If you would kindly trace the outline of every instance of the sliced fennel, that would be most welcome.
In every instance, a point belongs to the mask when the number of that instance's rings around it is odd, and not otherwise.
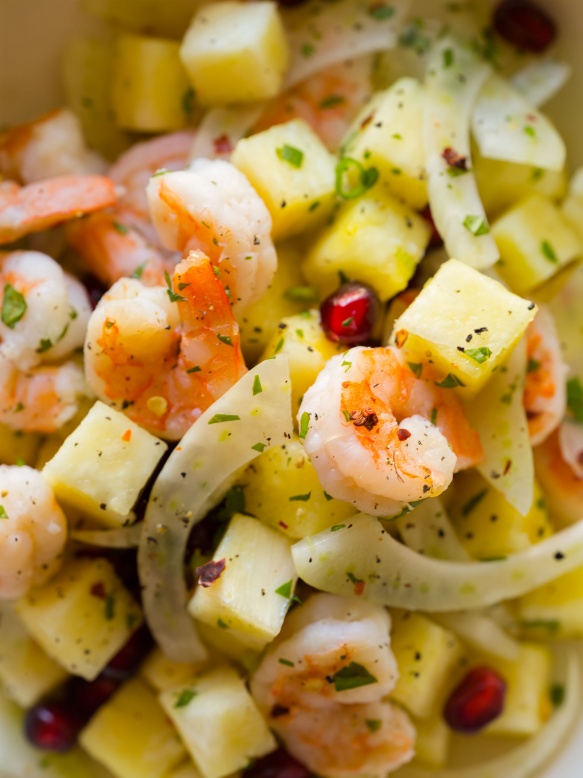
[[[486,215],[480,199],[474,175],[471,169],[470,136],[470,118],[474,103],[492,68],[471,49],[451,36],[439,40],[433,48],[428,59],[426,83],[426,103],[424,115],[423,130],[430,207],[435,224],[444,241],[449,256],[464,262],[477,269],[486,269],[498,260],[498,250],[489,229]],[[466,161],[466,171],[453,165],[446,160],[447,149]]]
[[[247,135],[260,116],[264,108],[263,103],[249,105],[223,106],[212,108],[206,113],[198,127],[190,153],[190,161],[200,158],[229,158],[231,152],[239,140]]]
[[[576,720],[579,710],[580,667],[576,649],[570,648],[567,654],[564,686],[566,694],[561,705],[539,732],[518,746],[495,758],[465,768],[441,769],[437,772],[412,766],[404,766],[395,775],[401,778],[482,778],[527,778],[539,770],[560,747]]]
[[[106,548],[136,548],[139,544],[142,528],[141,524],[136,524],[128,527],[122,527],[106,530],[75,530],[71,531],[70,536],[72,540],[85,544]]]
[[[360,514],[345,522],[345,527],[335,531],[328,530],[301,540],[291,548],[298,576],[313,587],[344,596],[354,595],[356,581],[362,598],[388,606],[431,612],[442,612],[481,608],[521,595],[583,564],[583,522],[579,522],[527,549],[502,560],[483,562],[461,562],[436,560],[414,552],[391,537],[376,518]]]
[[[292,54],[292,60],[286,83],[288,88],[304,80],[325,68],[343,61],[386,50],[396,45],[400,29],[410,4],[410,0],[392,0],[386,3],[371,3],[366,0],[311,0],[294,8],[285,9],[281,11]]]
[[[437,497],[424,500],[411,512],[400,517],[390,526],[396,526],[400,536],[405,545],[418,553],[422,553],[432,558],[465,561],[471,559],[459,540],[455,530],[440,499]]]
[[[526,416],[522,400],[526,367],[526,347],[522,340],[512,352],[507,363],[494,374],[483,391],[466,406],[468,418],[480,436],[486,460],[477,468],[494,488],[501,492],[509,503],[525,516],[532,506],[534,491],[534,466]]]
[[[513,85],[532,106],[539,107],[545,103],[558,93],[571,76],[572,70],[571,66],[564,62],[552,59],[539,59],[526,66],[514,74],[510,80]]]
[[[439,614],[432,616],[437,623],[453,632],[463,639],[468,645],[480,651],[505,660],[516,661],[519,656],[519,644],[495,621],[482,613],[473,611],[465,611]]]
[[[566,155],[565,143],[550,121],[507,80],[497,75],[492,75],[482,88],[472,112],[472,130],[482,156],[489,158],[534,166],[540,169],[559,171],[563,169]]]
[[[207,653],[197,635],[193,620],[186,610],[187,594],[183,573],[184,553],[190,530],[223,495],[240,469],[265,449],[283,444],[291,435],[293,428],[291,413],[291,385],[287,357],[282,355],[262,362],[244,376],[205,412],[188,431],[172,454],[155,482],[147,508],[139,546],[138,565],[143,591],[145,616],[156,640],[168,658],[181,662],[200,661]]]

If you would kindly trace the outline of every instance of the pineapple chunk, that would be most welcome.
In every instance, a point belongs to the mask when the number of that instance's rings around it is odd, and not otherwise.
[[[169,772],[164,774],[162,778],[201,778],[200,772],[196,768],[192,761],[188,761],[183,763]]]
[[[130,523],[135,518],[132,509],[145,485],[167,448],[166,444],[137,425],[123,414],[98,401],[80,424],[64,442],[55,455],[44,467],[43,473],[53,488],[58,500],[79,511],[102,526],[115,527]]]
[[[244,682],[233,668],[225,665],[193,679],[188,686],[166,691],[160,697],[163,707],[181,735],[182,739],[204,778],[221,778],[247,766],[249,761],[275,750],[277,745]]]
[[[500,253],[500,259],[495,269],[511,288],[519,294],[525,294],[535,289],[555,275],[559,271],[581,255],[583,246],[578,236],[554,203],[538,195],[533,195],[517,205],[494,223],[492,232]]]
[[[40,447],[41,440],[40,436],[34,433],[23,432],[14,430],[0,423],[0,464],[14,465],[23,463],[33,467]]]
[[[507,683],[507,691],[503,713],[483,730],[484,734],[522,736],[535,734],[543,724],[549,709],[550,674],[552,661],[549,649],[542,645],[521,643],[519,658],[514,662],[489,658],[487,663],[498,671]]]
[[[230,159],[247,177],[264,201],[272,217],[272,236],[278,240],[309,230],[323,222],[330,215],[335,199],[335,177],[336,159],[326,148],[314,131],[300,118],[277,125],[238,142]]]
[[[509,292],[499,283],[461,262],[452,259],[444,264],[395,323],[392,338],[397,345],[402,347],[409,360],[416,363],[430,361],[438,371],[445,376],[444,385],[465,387],[466,394],[474,394],[487,382],[491,375],[506,359],[536,314],[536,305]]]
[[[289,61],[289,48],[282,22],[275,2],[238,2],[234,0],[223,0],[213,4],[204,6],[196,14],[182,41],[180,55],[200,103],[206,105],[221,105],[227,103],[243,103],[264,100],[275,96],[280,92]]]
[[[126,682],[113,697],[100,708],[80,735],[80,743],[90,755],[107,767],[118,778],[160,778],[161,774],[181,763],[186,756],[186,751],[173,727],[168,720],[155,694],[141,679],[135,678]]]
[[[343,146],[343,155],[357,160],[364,164],[376,167],[383,181],[395,196],[404,200],[415,210],[422,209],[427,203],[428,196],[425,171],[420,163],[424,156],[421,128],[423,119],[423,92],[421,84],[414,78],[401,78],[388,89],[375,95],[358,115],[348,133]]]
[[[555,579],[548,583],[531,591],[516,601],[516,609],[522,631],[530,637],[543,638],[555,637],[578,638],[583,636],[583,566]]]
[[[13,610],[12,603],[6,602],[0,607],[0,679],[7,695],[21,706],[27,708],[35,704],[40,698],[63,682],[67,677],[66,671],[43,651],[31,638],[18,617]]]
[[[225,567],[219,578],[206,588],[198,586],[189,604],[189,610],[195,618],[209,625],[232,631],[238,640],[251,648],[260,650],[279,633],[292,596],[297,577],[291,554],[291,544],[288,539],[256,519],[236,513],[231,520],[224,536],[214,554],[214,560],[225,560]]]
[[[541,490],[536,481],[534,487],[534,498],[530,509],[524,517],[508,502],[500,491],[494,488],[475,469],[457,474],[453,487],[445,493],[445,500],[450,517],[461,541],[465,548],[473,557],[484,560],[506,557],[544,539],[552,534],[552,527]]]
[[[154,650],[140,667],[140,674],[156,691],[160,692],[186,682],[190,680],[197,672],[201,670],[203,665],[200,663],[180,663],[167,659],[163,653],[159,648],[155,648]]]
[[[115,52],[114,75],[112,87],[112,105],[117,125],[124,129],[145,132],[161,132],[181,129],[186,125],[193,110],[193,97],[184,68],[179,57],[180,44],[172,40],[135,35],[121,35],[116,42]]]
[[[444,767],[447,761],[450,749],[452,732],[440,712],[428,719],[415,719],[413,723],[416,731],[415,752],[415,759],[425,765],[436,768]]]
[[[292,391],[292,414],[295,416],[305,392],[315,381],[317,376],[331,357],[345,351],[345,346],[328,340],[321,326],[319,313],[316,309],[287,317],[282,320],[262,355],[263,360],[279,353],[288,354]]]
[[[383,301],[388,299],[405,289],[425,251],[431,232],[428,222],[407,206],[385,193],[378,187],[355,200],[347,200],[339,209],[332,223],[324,229],[312,247],[302,267],[308,282],[314,285],[324,298],[339,286],[339,275],[368,283]]]
[[[450,631],[436,624],[426,617],[416,613],[397,611],[392,613],[391,647],[397,662],[400,677],[390,695],[391,699],[403,705],[417,718],[427,718],[436,715],[451,685],[454,673],[463,655],[463,648],[457,637]]]
[[[295,437],[281,446],[269,449],[250,464],[241,480],[245,491],[245,510],[278,529],[290,537],[296,539],[315,534],[354,515],[354,507],[331,497],[325,492],[299,438]]]
[[[33,590],[16,603],[16,610],[31,635],[50,656],[68,671],[92,681],[114,655],[121,649],[142,619],[139,607],[117,577],[111,564],[105,560],[97,558],[75,560],[65,565],[56,577],[41,589]]]
[[[251,648],[238,637],[234,633],[232,629],[226,629],[222,626],[208,624],[200,621],[197,624],[197,631],[204,644],[209,647],[211,656],[216,659],[220,657],[223,661],[227,658],[236,662],[247,669],[255,669],[258,665],[261,652]]]

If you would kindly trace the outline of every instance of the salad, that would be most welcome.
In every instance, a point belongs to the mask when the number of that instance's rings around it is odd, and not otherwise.
[[[96,33],[73,40],[61,63],[66,105],[0,133],[0,672],[1,775],[66,778],[385,778],[536,777],[561,747],[579,712],[580,669],[576,642],[583,634],[583,373],[580,296],[583,286],[583,172],[567,173],[567,145],[543,108],[570,77],[570,67],[553,54],[558,29],[549,11],[527,0],[502,0],[491,10],[463,2],[421,8],[412,0],[217,0],[203,5],[193,0],[82,0]]]

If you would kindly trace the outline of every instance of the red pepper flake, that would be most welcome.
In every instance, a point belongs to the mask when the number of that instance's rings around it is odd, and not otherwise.
[[[212,560],[195,569],[195,573],[198,578],[198,582],[203,588],[207,588],[220,577],[226,565],[226,561],[224,558],[218,561]]]
[[[507,475],[512,465],[512,460],[508,459],[509,460],[506,460],[505,466],[503,471],[503,475]]]
[[[216,154],[230,154],[233,150],[233,146],[229,138],[225,133],[212,140],[214,148]]]
[[[280,520],[279,522],[279,526],[286,530],[288,529],[288,524],[283,521]]]
[[[127,429],[122,436],[122,440],[126,442],[130,442],[132,435],[132,431],[131,429]]]
[[[93,584],[90,591],[92,595],[100,599],[105,599],[106,595],[105,586],[103,582],[98,582]]]
[[[395,344],[398,348],[402,348],[406,342],[408,338],[408,331],[404,330],[399,330],[395,335]]]
[[[374,117],[374,113],[371,113],[362,121],[360,125],[361,129],[363,129],[367,127],[372,121]]]
[[[450,167],[456,168],[463,172],[467,172],[467,157],[460,154],[450,147],[446,147],[442,153],[442,157]]]
[[[397,431],[397,436],[400,441],[404,441],[411,437],[411,433],[407,430],[403,428],[399,428]]]
[[[361,580],[358,580],[354,586],[354,593],[356,596],[360,596],[363,594],[365,587],[365,582]]]

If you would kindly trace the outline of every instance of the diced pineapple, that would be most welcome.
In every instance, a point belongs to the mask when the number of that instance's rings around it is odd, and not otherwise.
[[[253,649],[239,639],[232,629],[227,629],[223,626],[207,624],[200,621],[197,624],[197,631],[204,644],[208,646],[213,659],[232,660],[247,669],[255,668],[258,666],[261,653],[258,649]]]
[[[5,425],[0,424],[0,464],[15,465],[21,463],[34,466],[40,445],[41,441],[40,436],[34,433],[30,433],[13,430]]]
[[[402,348],[408,359],[415,363],[431,362],[434,368],[445,376],[443,385],[447,387],[465,387],[465,394],[474,394],[487,382],[491,375],[506,359],[536,314],[536,306],[506,290],[501,284],[465,264],[451,258],[439,270],[395,323],[391,340]]]
[[[103,0],[81,0],[80,4],[83,11],[124,30],[135,32],[151,31],[155,34],[178,38],[183,33],[199,4],[199,0],[172,0],[168,2],[156,0]]]
[[[347,134],[343,147],[343,155],[377,168],[382,180],[396,196],[403,199],[415,210],[423,208],[428,202],[426,175],[420,160],[424,159],[422,136],[423,110],[423,92],[421,84],[414,78],[401,78],[388,89],[375,95],[359,114]]]
[[[296,414],[304,394],[314,382],[318,374],[331,357],[344,351],[346,346],[328,340],[321,326],[319,313],[316,309],[287,317],[281,321],[262,355],[262,360],[279,353],[288,354],[290,374],[292,385],[292,416]]]
[[[116,122],[121,128],[145,132],[162,132],[180,129],[185,126],[193,110],[193,95],[179,55],[180,44],[172,40],[134,35],[121,35],[116,42],[114,72],[112,88],[112,103]]]
[[[137,425],[123,414],[98,401],[80,424],[64,442],[55,455],[44,467],[43,472],[54,489],[57,499],[81,512],[100,525],[113,527],[121,526],[134,520],[132,509],[145,485],[167,448],[166,444]]]
[[[269,340],[273,337],[278,325],[284,318],[300,312],[318,302],[317,291],[305,285],[300,269],[300,252],[288,245],[278,247],[278,264],[277,271],[270,286],[261,298],[245,309],[239,322],[241,345],[248,366],[256,363]]]
[[[247,766],[251,760],[275,750],[277,745],[246,686],[234,669],[225,665],[193,679],[189,685],[166,691],[160,697],[163,707],[181,735],[182,739],[204,778],[221,778]]]
[[[339,276],[368,283],[383,301],[392,297],[406,287],[424,253],[430,237],[430,227],[426,221],[407,206],[387,194],[378,185],[375,189],[356,199],[347,200],[339,209],[332,223],[324,229],[312,247],[302,267],[307,280],[317,288],[323,298],[334,291],[339,285]]]
[[[172,661],[166,658],[162,651],[156,647],[143,663],[140,668],[140,673],[145,680],[157,691],[163,691],[169,688],[175,687],[190,680],[197,672],[201,670],[203,665],[199,663],[181,663]]]
[[[455,635],[424,616],[416,613],[400,611],[392,612],[391,647],[397,661],[400,677],[391,693],[390,698],[402,704],[417,718],[428,718],[437,714],[439,706],[443,704],[445,695],[450,687],[455,670],[463,655],[462,645]]]
[[[213,626],[232,631],[238,640],[251,648],[260,650],[279,633],[292,596],[297,578],[291,554],[291,543],[287,538],[256,519],[236,513],[231,520],[224,536],[214,554],[214,560],[225,560],[225,566],[219,578],[208,587],[198,586],[188,606],[190,613],[197,619]]]
[[[536,481],[534,487],[534,498],[531,508],[524,517],[508,502],[500,491],[494,488],[475,470],[469,470],[458,474],[451,489],[446,492],[445,499],[449,514],[460,539],[465,548],[473,557],[484,560],[505,557],[542,540],[552,534],[552,527],[541,490]]]
[[[281,89],[289,61],[289,47],[281,19],[275,2],[238,2],[234,0],[222,0],[199,9],[183,39],[180,55],[200,103],[206,105],[253,102],[274,97]]]
[[[168,720],[154,692],[141,679],[135,678],[126,682],[111,699],[100,708],[80,735],[80,742],[87,752],[104,765],[118,778],[158,778],[166,771],[180,764],[186,756],[186,751],[173,727]]]
[[[193,762],[190,760],[185,762],[168,772],[164,774],[162,778],[201,778],[200,772],[196,768]]]
[[[299,438],[295,437],[281,446],[269,449],[251,463],[241,479],[244,489],[246,510],[268,524],[272,525],[292,538],[301,538],[315,534],[354,515],[354,506],[334,499],[323,490],[315,470],[309,459]]]
[[[13,609],[11,602],[4,602],[0,609],[0,680],[7,695],[21,706],[27,708],[35,704],[42,697],[65,680],[67,676],[65,670],[45,653],[31,638]]]
[[[488,658],[488,663],[496,669],[508,684],[503,713],[483,730],[484,734],[521,736],[532,735],[538,731],[544,722],[549,709],[550,672],[552,661],[549,649],[541,644],[521,643],[518,661],[510,662],[505,660]]]
[[[427,719],[415,719],[413,723],[416,731],[415,750],[415,759],[430,767],[439,768],[444,766],[448,758],[451,742],[452,731],[447,725],[440,711],[439,713]]]
[[[534,195],[522,201],[494,223],[492,232],[500,253],[500,259],[495,269],[511,288],[519,294],[526,294],[540,286],[572,261],[581,256],[583,245],[578,236],[563,216],[560,210],[553,202],[538,195]]]
[[[108,662],[123,646],[142,619],[139,607],[117,577],[111,564],[102,558],[75,560],[65,564],[57,576],[42,588],[33,590],[15,604],[16,610],[31,635],[50,656],[69,672],[92,681]]]
[[[273,224],[272,232],[274,239],[282,239],[312,229],[322,223],[331,212],[335,199],[335,177],[336,159],[326,148],[314,131],[301,119],[295,119],[286,123],[277,125],[238,142],[230,159],[247,177],[264,201],[271,215]]]
[[[580,567],[549,582],[531,591],[516,601],[516,610],[523,633],[528,636],[536,638],[563,637],[567,638],[583,636],[583,567]]]

